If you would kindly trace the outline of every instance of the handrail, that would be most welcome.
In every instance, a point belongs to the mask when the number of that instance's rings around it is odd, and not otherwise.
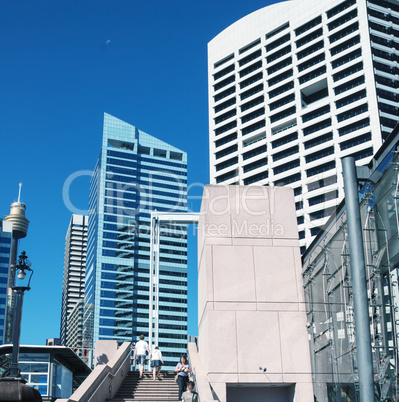
[[[120,365],[117,371],[113,374],[112,372],[108,372],[101,382],[97,387],[90,397],[87,401],[88,402],[90,402],[102,385],[108,378],[108,377],[115,378],[125,363],[128,357],[129,358],[131,359],[131,350],[130,348],[129,352],[123,361]]]

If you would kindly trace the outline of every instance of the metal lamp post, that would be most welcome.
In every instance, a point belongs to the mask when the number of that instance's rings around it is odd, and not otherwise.
[[[19,260],[16,266],[17,276],[19,280],[24,280],[28,271],[30,274],[27,286],[13,286],[13,290],[15,293],[15,307],[13,321],[13,331],[12,342],[13,346],[11,363],[9,371],[9,376],[16,377],[20,375],[20,371],[18,365],[20,340],[21,324],[23,300],[23,296],[25,292],[30,290],[30,282],[33,274],[33,270],[31,268],[31,262],[27,260],[26,252],[22,251],[21,255],[19,256]]]
[[[21,324],[23,297],[25,291],[30,291],[30,282],[34,271],[31,268],[31,264],[28,260],[25,251],[22,251],[16,266],[17,278],[20,280],[24,280],[28,271],[30,273],[27,286],[13,286],[12,289],[15,294],[15,303],[13,321],[13,331],[12,342],[13,346],[11,363],[7,375],[0,380],[0,401],[6,402],[17,401],[41,402],[42,398],[38,390],[28,386],[20,374],[20,370],[18,365],[20,340]]]

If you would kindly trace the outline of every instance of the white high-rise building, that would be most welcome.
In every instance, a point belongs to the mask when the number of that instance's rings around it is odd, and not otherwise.
[[[80,322],[83,326],[83,309],[81,307],[82,299],[84,298],[87,240],[88,216],[73,214],[68,229],[65,241],[65,250],[64,269],[62,299],[61,324],[60,332],[61,344],[72,347],[81,347],[82,337],[82,326],[76,324],[76,311],[71,321],[71,314],[74,309],[80,313]],[[76,304],[80,305],[75,308]]]
[[[244,17],[224,30],[208,44],[210,147],[210,183],[241,184],[289,185],[294,188],[301,250],[306,248],[344,196],[341,157],[353,155],[359,164],[366,164],[399,120],[399,0],[293,0],[268,6]]]

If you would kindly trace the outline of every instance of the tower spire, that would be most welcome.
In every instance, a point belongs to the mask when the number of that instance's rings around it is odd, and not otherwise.
[[[19,186],[18,201],[19,203],[20,201],[21,191],[22,187],[22,183],[20,181]]]

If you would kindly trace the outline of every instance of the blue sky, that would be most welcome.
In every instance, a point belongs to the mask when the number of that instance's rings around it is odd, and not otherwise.
[[[188,152],[188,182],[209,183],[208,152],[207,78],[207,43],[222,30],[241,17],[272,2],[256,0],[239,1],[215,0],[192,1],[86,0],[7,0],[0,3],[1,64],[0,106],[1,140],[0,215],[8,215],[10,203],[17,199],[19,182],[23,182],[22,199],[27,205],[27,216],[31,222],[27,238],[22,240],[20,250],[26,250],[35,271],[30,292],[25,295],[21,341],[25,344],[43,344],[45,339],[59,336],[60,311],[65,237],[71,214],[62,201],[62,187],[68,176],[76,171],[93,168],[100,150],[104,111]],[[197,333],[196,280],[196,239],[191,237],[189,247],[189,334]],[[71,201],[79,208],[87,208],[89,177],[76,180],[71,189]],[[193,200],[189,206],[198,211],[200,202]]]

